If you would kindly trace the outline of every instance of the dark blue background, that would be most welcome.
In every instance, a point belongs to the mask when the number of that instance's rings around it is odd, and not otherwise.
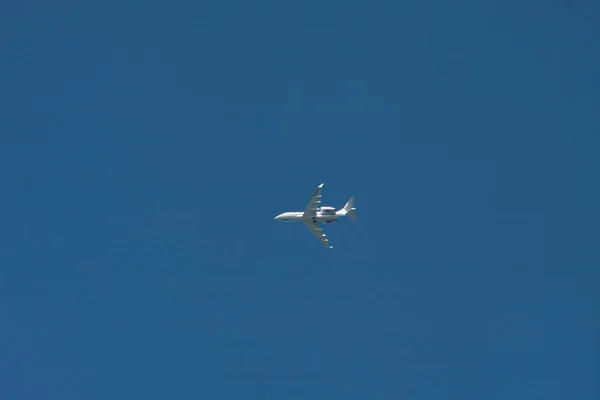
[[[171,1],[97,1],[8,1],[0,14],[0,398],[5,399],[474,399],[598,399],[600,192],[598,188],[600,133],[600,7],[598,1],[372,1]],[[339,207],[355,195],[358,221],[324,226],[335,249],[327,250],[301,225],[275,223],[272,217],[284,211],[302,211],[315,187],[324,181],[324,204]]]

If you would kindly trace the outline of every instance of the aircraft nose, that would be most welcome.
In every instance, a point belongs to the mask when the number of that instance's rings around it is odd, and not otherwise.
[[[274,219],[278,221],[284,220],[285,214],[286,213],[282,213],[282,214],[277,215]]]

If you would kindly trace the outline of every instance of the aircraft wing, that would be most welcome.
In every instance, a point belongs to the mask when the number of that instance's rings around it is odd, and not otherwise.
[[[304,212],[304,217],[308,217],[312,218],[316,216],[317,211],[321,202],[321,190],[324,184],[320,184],[316,189],[313,194],[310,201],[307,206]]]
[[[325,234],[322,229],[319,225],[318,223],[315,223],[311,220],[305,220],[304,222],[307,227],[319,240],[324,246],[328,248],[332,248],[333,246],[329,244],[329,242]]]

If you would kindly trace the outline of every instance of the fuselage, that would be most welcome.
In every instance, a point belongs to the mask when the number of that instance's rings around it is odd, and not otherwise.
[[[332,223],[337,222],[337,219],[343,216],[340,211],[334,212],[325,212],[317,211],[316,216],[312,218],[310,217],[304,217],[304,212],[285,212],[275,217],[274,219],[281,222],[302,222],[307,219],[313,219],[313,222],[324,223]]]

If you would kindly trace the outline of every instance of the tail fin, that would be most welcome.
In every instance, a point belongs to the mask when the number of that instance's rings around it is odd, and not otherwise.
[[[352,221],[356,222],[357,220],[355,213],[354,214],[355,208],[353,207],[354,201],[354,197],[351,197],[343,208],[345,212],[344,215],[348,215]]]

